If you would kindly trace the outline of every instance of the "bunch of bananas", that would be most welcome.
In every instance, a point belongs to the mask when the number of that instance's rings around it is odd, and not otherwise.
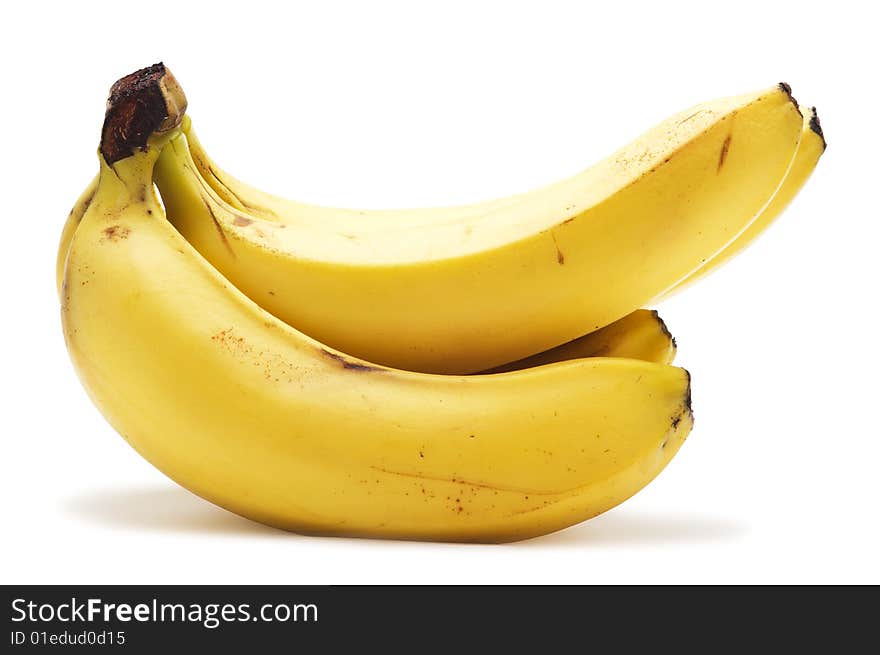
[[[826,145],[815,112],[798,106],[786,85],[705,103],[670,117],[605,160],[567,180],[520,195],[463,207],[384,211],[327,208],[283,200],[238,182],[213,162],[195,135],[182,90],[165,66],[157,64],[120,79],[111,90],[99,151],[100,173],[78,200],[62,232],[57,274],[65,341],[82,382],[104,415],[138,452],[175,481],[212,502],[252,519],[299,532],[463,541],[509,541],[548,533],[590,518],[624,501],[653,479],[676,453],[692,426],[689,373],[671,365],[676,344],[656,312],[641,309],[701,277],[741,250],[776,218],[809,177]]]

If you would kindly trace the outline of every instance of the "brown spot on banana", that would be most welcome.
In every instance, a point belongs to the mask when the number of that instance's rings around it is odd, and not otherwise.
[[[723,143],[721,149],[717,166],[716,172],[720,172],[726,160],[729,150],[732,138],[732,134],[728,134]]]
[[[117,242],[127,238],[132,230],[126,226],[115,224],[104,229],[103,232],[105,239],[112,242]]]
[[[551,231],[550,235],[552,239],[556,253],[556,260],[559,265],[565,265],[565,257],[558,244],[555,234]]]
[[[364,372],[380,372],[382,369],[363,362],[350,359],[340,354],[332,352],[322,348],[321,351],[327,357],[341,364],[343,369]]]
[[[693,113],[677,122],[677,125],[681,125],[691,120],[697,116],[707,111],[702,109]]]
[[[226,248],[233,257],[236,257],[235,253],[230,244],[226,235],[209,202],[203,197],[202,200],[212,220],[220,238]]]
[[[528,494],[539,495],[556,495],[562,493],[566,493],[566,490],[560,491],[540,491],[515,487],[491,484],[486,482],[470,480],[454,477],[435,476],[417,472],[410,472],[395,470],[371,464],[370,468],[386,474],[423,480],[450,483],[457,485],[463,488],[467,487],[522,494],[528,500]]]

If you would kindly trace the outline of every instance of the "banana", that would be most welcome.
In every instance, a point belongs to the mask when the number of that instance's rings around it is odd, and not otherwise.
[[[792,164],[782,184],[765,209],[734,241],[663,296],[665,298],[686,288],[704,277],[740,253],[758,237],[765,229],[771,225],[788,206],[811,176],[827,146],[815,106],[811,108],[800,107],[803,118],[802,135]]]
[[[681,368],[624,358],[582,359],[496,375],[444,376],[395,370],[352,357],[312,339],[264,310],[229,282],[167,220],[151,183],[159,151],[178,138],[172,128],[120,147],[101,142],[99,184],[71,241],[65,261],[61,313],[65,340],[77,373],[94,402],[120,434],[157,468],[193,492],[229,510],[268,524],[305,533],[462,541],[503,542],[544,534],[577,523],[617,505],[648,483],[672,458],[691,429],[690,376]],[[136,123],[165,125],[169,103],[156,107],[137,108],[153,118]],[[130,134],[125,125],[105,130],[105,135]]]
[[[236,286],[266,310],[325,344],[367,360],[399,368],[439,373],[473,373],[543,351],[609,324],[664,294],[736,239],[757,217],[776,192],[791,163],[800,138],[801,117],[787,87],[780,87],[703,104],[670,118],[611,157],[571,179],[522,196],[443,218],[434,210],[407,223],[400,215],[371,222],[355,212],[328,209],[324,226],[317,218],[280,219],[277,205],[264,212],[218,171],[211,185],[202,178],[186,135],[175,136],[160,158],[154,174],[171,222],[196,249]],[[223,201],[238,198],[239,208]],[[299,215],[313,211],[300,205]]]
[[[588,357],[617,357],[637,359],[665,364],[672,363],[676,350],[676,343],[656,310],[638,310],[615,322],[594,332],[557,347],[529,357],[485,371],[486,374],[499,373],[525,369],[552,363]]]
[[[243,211],[250,211],[268,220],[303,221],[316,227],[326,227],[352,219],[416,225],[477,215],[502,206],[508,206],[529,195],[524,194],[462,207],[431,208],[381,211],[336,209],[298,203],[277,198],[240,182],[221,169],[208,155],[193,131],[190,118],[185,115],[182,127],[188,136],[192,157],[201,176],[225,202]],[[701,279],[741,252],[784,211],[811,176],[827,146],[816,108],[799,106],[803,119],[802,135],[791,167],[773,198],[751,225],[730,244],[661,297],[665,299]],[[81,219],[97,185],[97,176],[86,188],[69,214],[63,229],[57,257],[56,279],[59,295],[63,276],[63,266],[74,231]],[[593,333],[523,360],[547,363],[580,357],[592,356]],[[654,355],[662,355],[662,351],[628,351],[628,340],[623,350],[627,355],[612,354],[607,356],[627,356],[654,361]],[[620,321],[624,322],[644,310],[638,310]],[[513,362],[497,368],[513,366]]]

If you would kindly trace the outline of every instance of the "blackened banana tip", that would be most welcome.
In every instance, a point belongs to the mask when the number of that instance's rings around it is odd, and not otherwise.
[[[784,81],[777,84],[778,88],[784,92],[797,110],[800,115],[803,116],[799,104],[794,96],[793,97],[791,86]]]
[[[686,369],[684,369],[687,379],[687,383],[684,401],[684,405],[687,413],[693,422],[694,417],[692,405],[692,395],[691,391],[692,383],[692,378],[690,372]]]
[[[809,123],[810,129],[822,139],[823,147],[823,151],[827,148],[827,144],[821,124],[820,120],[817,113],[816,107],[811,107],[811,117]]]
[[[658,310],[652,310],[652,316],[657,322],[661,330],[666,337],[671,340],[674,349],[676,346],[675,339],[669,330],[665,322],[659,314]]]

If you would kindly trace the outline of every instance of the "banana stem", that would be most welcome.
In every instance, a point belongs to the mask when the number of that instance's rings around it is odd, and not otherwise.
[[[120,79],[112,86],[109,94],[99,150],[105,161],[110,164],[130,156],[139,150],[145,150],[150,136],[165,133],[178,127],[186,111],[187,101],[184,92],[170,71],[161,62],[132,73]]]

